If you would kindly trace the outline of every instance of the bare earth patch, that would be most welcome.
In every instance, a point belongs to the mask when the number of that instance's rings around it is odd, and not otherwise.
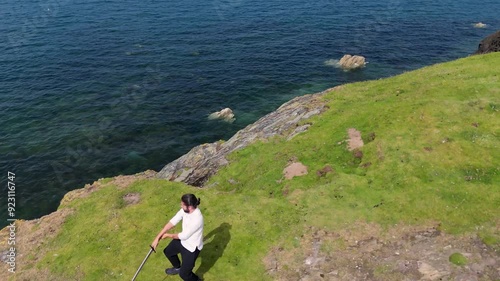
[[[264,260],[269,274],[274,280],[298,280],[302,281],[319,280],[378,280],[382,281],[417,280],[448,280],[467,281],[500,280],[500,253],[487,246],[474,234],[457,236],[441,233],[436,226],[395,226],[385,231],[376,225],[363,223],[359,223],[348,226],[340,232],[330,232],[320,229],[309,228],[300,239],[300,247],[285,250],[279,247],[273,248]],[[464,266],[457,266],[449,262],[449,256],[456,252],[463,254],[470,261]]]
[[[129,186],[135,181],[141,179],[152,178],[156,175],[156,171],[148,170],[147,171],[132,175],[120,175],[115,177],[109,182],[103,183],[103,180],[101,179],[91,184],[87,184],[82,188],[71,191],[65,194],[60,204],[62,206],[76,199],[80,198],[84,198],[96,191],[105,186],[112,185],[116,185],[120,189],[124,189]]]
[[[18,220],[15,222],[16,228],[16,267],[15,280],[24,280],[28,281],[37,280],[60,280],[50,274],[49,270],[42,270],[33,266],[48,253],[45,246],[51,240],[59,233],[60,227],[64,222],[68,216],[72,214],[73,210],[69,208],[64,208],[35,220],[24,221],[26,220]],[[2,244],[0,244],[0,257],[11,247],[6,243],[9,232],[7,228],[3,228],[0,233]],[[2,262],[0,269],[0,280],[7,280],[14,275],[7,271],[8,267],[6,263]]]
[[[141,179],[152,178],[156,176],[156,172],[152,170],[148,170],[146,171],[132,175],[121,175],[114,177],[112,182],[111,183],[117,186],[121,189],[124,189],[129,186],[134,182],[137,180]]]
[[[55,276],[46,269],[35,268],[35,265],[44,257],[48,254],[58,255],[55,253],[48,253],[46,245],[56,237],[67,217],[73,213],[73,209],[64,206],[76,199],[83,198],[100,189],[106,186],[113,185],[120,189],[124,189],[137,180],[154,177],[157,173],[153,171],[146,171],[134,175],[114,177],[112,181],[106,182],[101,179],[91,184],[87,184],[82,188],[68,192],[61,201],[60,207],[57,211],[38,219],[30,220],[18,220],[15,222],[16,228],[16,273],[14,275],[8,271],[9,266],[5,262],[7,259],[6,255],[11,245],[8,245],[8,239],[10,232],[7,227],[0,230],[0,260],[2,261],[0,265],[0,280],[9,280],[9,278],[20,281],[49,280],[54,281],[65,280]],[[126,204],[134,204],[140,201],[140,194],[136,193],[129,193],[123,197]],[[74,280],[83,280],[83,272],[74,277]]]
[[[118,188],[123,189],[124,189],[130,185],[138,179],[135,175],[121,175],[114,177],[112,183],[116,185]]]
[[[283,174],[286,179],[291,179],[296,176],[302,176],[308,174],[308,171],[306,166],[299,162],[294,162],[286,167],[283,171]]]
[[[137,204],[140,200],[140,193],[129,193],[125,195],[124,194],[123,199],[126,205],[130,205]]]
[[[348,150],[351,151],[360,148],[364,145],[363,141],[361,137],[361,132],[357,130],[354,128],[349,128],[348,131],[348,138],[349,136],[348,143]]]

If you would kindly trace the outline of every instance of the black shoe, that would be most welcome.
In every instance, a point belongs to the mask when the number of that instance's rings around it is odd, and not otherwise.
[[[165,271],[166,274],[169,275],[175,275],[179,274],[180,270],[180,268],[167,268]]]

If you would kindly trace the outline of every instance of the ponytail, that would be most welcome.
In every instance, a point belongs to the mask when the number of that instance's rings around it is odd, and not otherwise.
[[[191,207],[197,208],[198,204],[199,206],[201,202],[201,199],[196,197],[194,194],[185,194],[181,197],[181,201],[187,206],[193,206]]]

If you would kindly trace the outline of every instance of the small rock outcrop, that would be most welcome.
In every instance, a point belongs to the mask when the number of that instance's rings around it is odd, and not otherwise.
[[[241,149],[258,140],[262,140],[270,138],[277,135],[280,135],[288,139],[308,129],[308,127],[298,125],[300,121],[307,119],[324,111],[326,108],[325,102],[321,98],[325,93],[335,89],[341,89],[337,87],[315,94],[302,96],[295,98],[284,104],[275,111],[263,117],[254,123],[239,131],[227,141],[200,145],[194,148],[186,154],[166,165],[157,175],[157,177],[201,187],[206,181],[222,167],[228,164],[227,155],[236,150]]]
[[[483,54],[493,52],[499,52],[500,50],[500,30],[490,35],[484,39],[479,43],[478,50],[474,53],[477,54]]]
[[[355,69],[362,68],[366,65],[366,61],[365,57],[357,55],[351,56],[353,55],[346,54],[340,59],[339,64],[340,67],[346,70],[351,70]]]
[[[207,118],[211,120],[218,119],[231,123],[235,121],[234,115],[233,111],[229,108],[225,108],[220,111],[215,112],[210,114]]]

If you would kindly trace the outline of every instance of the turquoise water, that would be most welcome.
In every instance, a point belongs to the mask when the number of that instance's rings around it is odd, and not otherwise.
[[[37,218],[56,209],[61,198],[66,192],[102,177],[134,173],[149,169],[158,170],[196,145],[228,138],[237,131],[296,96],[320,91],[340,84],[390,76],[431,64],[452,60],[472,54],[482,38],[500,28],[499,1],[394,1],[297,1],[229,0],[199,1],[61,0],[35,1],[21,0],[0,3],[0,168],[3,191],[0,200],[6,202],[7,171],[16,173],[16,218]],[[325,63],[340,58],[347,53],[364,55],[369,63],[364,70],[353,72],[344,72]],[[207,120],[208,114],[228,106],[235,111],[236,121],[232,124]],[[475,22],[484,22],[489,26],[483,29],[473,28]]]

